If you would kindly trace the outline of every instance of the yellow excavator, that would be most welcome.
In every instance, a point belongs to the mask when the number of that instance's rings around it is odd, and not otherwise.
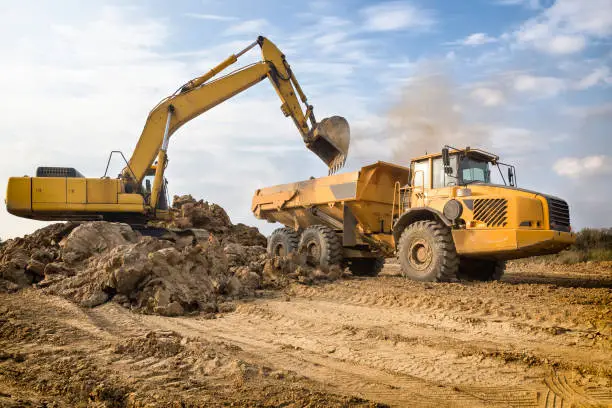
[[[35,177],[11,177],[8,182],[6,204],[8,212],[17,216],[40,220],[72,220],[79,221],[96,220],[119,221],[135,225],[144,225],[151,220],[168,220],[170,216],[168,205],[164,172],[168,162],[167,150],[170,136],[183,125],[192,119],[267,78],[271,82],[282,102],[281,111],[286,116],[290,116],[298,129],[306,146],[327,164],[331,175],[343,166],[347,156],[350,138],[349,125],[343,117],[335,116],[316,122],[313,110],[283,54],[271,41],[261,36],[242,51],[230,56],[207,73],[188,82],[171,95],[159,102],[150,112],[139,140],[129,161],[119,152],[112,152],[109,161],[114,153],[119,153],[127,164],[117,178],[110,178],[105,175],[101,178],[86,178],[73,168],[53,167],[38,167]],[[236,62],[238,58],[259,44],[263,60],[238,69],[222,77],[216,77],[219,73]],[[300,100],[306,106],[303,110]]]

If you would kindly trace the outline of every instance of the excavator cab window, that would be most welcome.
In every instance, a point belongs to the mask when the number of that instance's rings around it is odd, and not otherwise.
[[[144,187],[142,188],[142,192],[144,196],[146,203],[150,203],[152,185],[155,177],[154,173],[146,175],[143,181]],[[167,210],[168,208],[167,192],[166,187],[167,182],[165,181],[161,187],[160,194],[157,206],[157,209],[163,210]]]

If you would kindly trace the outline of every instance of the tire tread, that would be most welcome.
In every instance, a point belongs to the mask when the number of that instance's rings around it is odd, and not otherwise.
[[[398,246],[400,249],[404,247],[404,243],[409,237],[411,231],[420,229],[430,231],[434,239],[436,247],[442,255],[442,263],[436,275],[436,281],[445,282],[455,281],[459,264],[459,257],[456,251],[451,231],[449,228],[436,221],[428,220],[417,221],[409,225],[402,233]]]
[[[325,263],[329,266],[341,264],[343,257],[342,244],[336,232],[331,228],[321,224],[316,224],[306,228],[303,233],[298,248],[301,248],[303,243],[303,237],[308,235],[306,231],[313,230],[322,238],[323,244],[327,247]]]

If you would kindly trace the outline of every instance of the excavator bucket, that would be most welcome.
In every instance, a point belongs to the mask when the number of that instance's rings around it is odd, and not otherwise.
[[[334,116],[325,118],[318,123],[314,131],[314,139],[306,146],[312,151],[322,160],[328,165],[330,175],[334,173],[344,166],[348,152],[350,141],[350,132],[349,125],[346,119],[340,116]]]

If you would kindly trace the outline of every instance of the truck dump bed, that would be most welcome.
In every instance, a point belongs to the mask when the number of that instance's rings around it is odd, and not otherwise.
[[[392,218],[394,210],[394,191],[396,186],[404,186],[409,182],[410,168],[380,161],[364,167],[358,171],[263,188],[256,191],[252,203],[252,210],[257,218],[281,223],[288,227],[299,230],[315,224],[325,224],[337,230],[346,230],[347,226],[362,234],[390,233],[392,226]],[[344,245],[351,244],[345,240]]]

